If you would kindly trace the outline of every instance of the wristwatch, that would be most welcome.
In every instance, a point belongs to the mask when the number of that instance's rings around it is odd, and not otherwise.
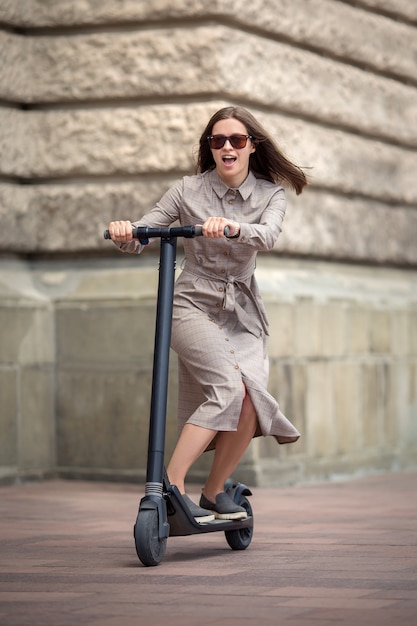
[[[240,235],[240,226],[239,224],[237,231],[233,235],[229,236],[226,235],[226,238],[229,239],[234,239],[239,237]]]

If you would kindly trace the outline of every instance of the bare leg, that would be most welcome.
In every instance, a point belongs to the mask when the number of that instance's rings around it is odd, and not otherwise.
[[[256,431],[257,423],[257,416],[251,400],[245,389],[245,396],[242,405],[237,431],[227,431],[219,432],[217,436],[215,454],[211,470],[205,486],[203,490],[205,497],[214,503],[216,495],[224,490],[224,484],[227,479],[233,472],[246,450]]]
[[[171,483],[177,486],[181,494],[185,494],[185,488],[184,483],[187,472],[196,460],[198,459],[215,436],[217,431],[212,430],[191,424],[185,424],[181,432],[179,439],[167,468],[168,477]]]

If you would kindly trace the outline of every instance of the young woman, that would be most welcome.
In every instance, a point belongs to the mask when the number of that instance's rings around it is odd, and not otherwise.
[[[218,519],[243,519],[247,513],[224,492],[225,481],[233,472],[254,436],[271,434],[280,443],[295,442],[300,434],[281,412],[276,401],[268,392],[268,322],[254,274],[257,252],[272,250],[280,233],[286,207],[285,192],[281,184],[288,183],[299,195],[306,183],[305,173],[285,157],[267,133],[249,111],[240,107],[226,107],[214,114],[201,134],[196,175],[185,177],[171,187],[153,209],[133,226],[168,226],[177,220],[183,225],[201,223],[204,237],[184,240],[185,264],[175,286],[172,345],[178,356],[179,370],[179,439],[167,469],[169,480],[182,492],[195,519],[202,522]],[[202,492],[199,507],[186,495],[184,482],[189,469],[201,454],[207,449],[215,449],[212,467]],[[132,237],[132,222],[116,221],[109,224],[110,235],[120,249],[127,252],[140,253],[144,247]],[[229,229],[227,239],[224,234],[226,225]]]

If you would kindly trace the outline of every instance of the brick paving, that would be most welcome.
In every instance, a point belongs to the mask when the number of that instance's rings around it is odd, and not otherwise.
[[[68,481],[55,481],[0,487],[0,625],[5,626],[147,626],[167,624],[171,626],[208,626],[226,624],[230,626],[340,626],[415,626],[417,622],[417,472],[378,475],[347,481],[279,488],[255,488],[251,500],[255,516],[255,529],[252,543],[246,551],[231,551],[222,533],[168,539],[167,555],[159,566],[146,568],[137,559],[131,533],[143,487],[123,484]],[[189,493],[196,497],[197,487],[190,486]]]

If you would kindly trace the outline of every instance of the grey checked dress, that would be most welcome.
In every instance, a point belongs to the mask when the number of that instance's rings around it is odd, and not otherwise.
[[[154,209],[134,225],[162,227],[170,225],[178,220],[181,225],[203,224],[209,216],[222,217],[241,223],[240,238],[230,240],[201,237],[183,240],[185,259],[183,270],[175,284],[174,307],[172,330],[172,346],[178,355],[179,365],[179,405],[178,409],[179,429],[187,422],[217,431],[231,431],[237,429],[242,400],[242,380],[257,412],[258,428],[254,436],[273,435],[279,443],[295,442],[301,435],[280,411],[278,403],[267,391],[269,368],[267,348],[268,338],[268,321],[254,274],[257,252],[271,250],[280,234],[286,205],[284,189],[250,173],[239,189],[229,189],[214,170],[193,176],[184,177],[169,189]],[[131,242],[117,244],[124,252],[140,253],[144,247],[136,240]],[[216,447],[214,439],[209,448]]]

